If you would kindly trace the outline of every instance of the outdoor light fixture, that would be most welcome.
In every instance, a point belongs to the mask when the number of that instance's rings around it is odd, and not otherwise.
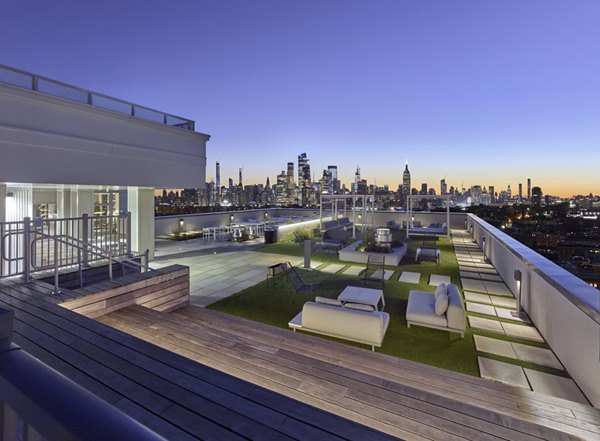
[[[511,311],[511,315],[514,317],[521,317],[522,311],[521,301],[522,281],[522,273],[520,270],[516,269],[515,271],[514,269],[514,279],[517,283],[517,310],[515,311]]]
[[[264,214],[264,218],[267,219],[268,219],[268,212],[265,212]]]
[[[185,222],[184,219],[180,219],[179,222],[179,226],[182,227],[183,227]]]

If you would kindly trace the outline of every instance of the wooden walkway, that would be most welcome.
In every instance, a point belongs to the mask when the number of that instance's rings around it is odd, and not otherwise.
[[[265,325],[210,310],[191,306],[166,314],[134,306],[103,316],[98,320],[186,357],[266,388],[396,437],[418,440],[490,440],[494,439],[517,440],[531,440],[600,439],[600,410],[576,403],[378,353],[313,336]]]
[[[168,351],[58,305],[62,300],[75,297],[70,292],[60,297],[51,297],[52,286],[36,280],[27,285],[17,280],[2,280],[0,284],[0,306],[14,311],[15,316],[13,341],[35,357],[166,438],[172,440],[195,440],[199,439],[232,440],[250,439],[317,440],[343,439],[358,440],[389,440],[390,436],[341,417],[268,390]],[[136,305],[131,311],[143,310],[153,311]],[[167,314],[157,312],[158,316],[171,317]]]

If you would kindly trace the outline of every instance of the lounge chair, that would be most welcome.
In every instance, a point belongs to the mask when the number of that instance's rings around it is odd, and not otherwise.
[[[313,292],[317,289],[321,287],[321,283],[305,283],[300,276],[295,268],[288,262],[287,267],[285,274],[288,279],[292,285],[295,291],[294,295],[291,297],[290,301],[292,301],[296,294],[300,292]]]
[[[385,282],[384,275],[385,277],[385,256],[369,254],[367,261],[367,267],[360,272],[358,276],[360,280],[364,281],[364,285],[366,286],[368,282],[375,282],[379,284],[383,290]]]

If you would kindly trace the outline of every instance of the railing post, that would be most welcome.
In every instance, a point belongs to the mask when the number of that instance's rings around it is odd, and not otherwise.
[[[58,242],[55,237],[54,244],[54,266],[55,264],[54,272],[54,290],[51,295],[57,295],[61,293],[59,286],[59,253]]]
[[[113,266],[112,253],[110,249],[107,251],[107,255],[109,259],[109,278],[112,282],[113,278]]]
[[[31,220],[28,216],[23,219],[24,228],[23,229],[23,278],[26,282],[30,282],[30,274],[31,252]]]
[[[81,239],[83,243],[83,248],[82,263],[84,267],[89,267],[89,251],[88,253],[89,235],[90,227],[89,222],[89,218],[88,214],[82,214],[82,235]]]
[[[127,256],[130,257],[132,256],[132,250],[131,252],[132,244],[132,239],[131,234],[132,230],[131,219],[131,212],[127,212],[126,215],[126,236],[127,252]]]
[[[145,254],[144,252],[145,260],[145,267],[142,272],[146,272],[149,265],[149,249],[146,249]]]

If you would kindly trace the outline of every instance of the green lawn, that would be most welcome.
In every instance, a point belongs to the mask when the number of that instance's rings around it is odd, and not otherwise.
[[[427,284],[429,274],[438,274],[449,275],[453,283],[460,284],[459,272],[451,241],[442,237],[438,244],[442,254],[442,260],[439,267],[430,262],[414,264],[415,251],[419,244],[419,239],[410,241],[408,252],[399,266],[385,266],[396,271],[391,280],[386,281],[384,292],[386,303],[386,310],[390,315],[390,322],[383,345],[376,351],[472,375],[479,376],[477,357],[472,336],[468,328],[464,340],[459,334],[419,327],[406,328],[405,312],[409,291],[415,289],[432,292],[435,288]],[[273,286],[265,281],[213,304],[209,308],[284,328],[288,328],[287,323],[301,310],[304,303],[314,299],[315,295],[336,298],[347,285],[362,286],[356,276],[334,275],[320,272],[318,267],[316,271],[302,271],[301,275],[306,282],[320,281],[323,287],[314,293],[299,293],[292,299],[294,290],[284,277],[279,277]],[[303,256],[302,245],[286,243],[277,243],[264,246],[256,251],[282,254],[282,261],[286,261],[284,255]],[[421,273],[420,284],[410,284],[397,282],[400,271],[412,271]],[[339,262],[336,254],[318,254],[313,256],[313,260],[324,262],[324,266],[332,262]],[[343,340],[339,340],[346,344],[354,344]],[[366,345],[356,345],[367,349]]]

